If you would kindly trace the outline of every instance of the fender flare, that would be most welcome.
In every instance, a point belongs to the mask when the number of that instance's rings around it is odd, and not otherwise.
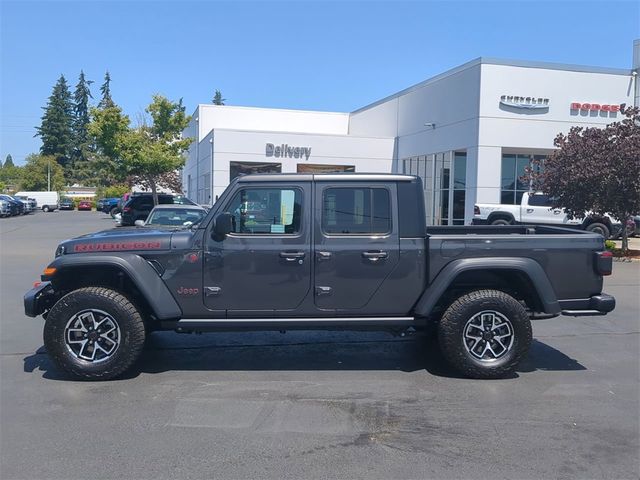
[[[156,317],[160,320],[167,320],[181,318],[182,312],[178,304],[157,272],[146,260],[137,254],[129,253],[124,253],[117,255],[103,255],[99,254],[91,255],[63,255],[55,259],[48,267],[56,268],[56,272],[75,267],[95,267],[106,266],[115,267],[125,273],[136,286],[147,301]]]
[[[463,272],[477,270],[494,270],[517,271],[525,274],[531,281],[542,304],[544,312],[550,314],[559,314],[561,309],[552,286],[543,268],[535,260],[527,258],[498,257],[500,258],[487,257],[485,258],[473,258],[454,260],[441,270],[421,296],[414,309],[414,313],[418,316],[426,316],[430,313],[442,296],[457,277]]]

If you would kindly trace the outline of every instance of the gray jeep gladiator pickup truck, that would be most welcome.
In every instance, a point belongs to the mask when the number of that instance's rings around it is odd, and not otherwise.
[[[73,376],[88,379],[110,379],[130,368],[141,354],[146,335],[155,330],[186,332],[233,330],[344,329],[349,330],[381,329],[397,333],[418,331],[437,324],[440,347],[445,358],[460,372],[473,378],[497,378],[512,373],[531,345],[531,319],[570,315],[602,315],[615,309],[615,298],[602,293],[603,276],[612,273],[612,259],[598,234],[555,227],[501,226],[426,227],[423,188],[419,177],[385,174],[278,174],[242,176],[234,179],[200,224],[187,228],[119,228],[67,240],[58,246],[54,259],[44,271],[40,282],[24,296],[25,315],[45,317],[44,344],[55,364]]]

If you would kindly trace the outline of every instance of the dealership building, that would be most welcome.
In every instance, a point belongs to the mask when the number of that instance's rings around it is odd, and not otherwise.
[[[540,162],[554,149],[553,140],[559,132],[566,132],[573,126],[591,127],[603,125],[621,119],[620,104],[638,105],[640,92],[636,75],[640,67],[640,39],[634,42],[632,69],[619,69],[524,61],[509,61],[483,57],[469,62],[349,113],[206,105],[198,105],[184,134],[195,139],[190,148],[183,172],[183,190],[188,197],[201,204],[212,203],[234,177],[245,172],[389,172],[419,175],[424,182],[427,222],[438,225],[470,223],[474,203],[517,203],[529,186],[520,180],[526,166]]]

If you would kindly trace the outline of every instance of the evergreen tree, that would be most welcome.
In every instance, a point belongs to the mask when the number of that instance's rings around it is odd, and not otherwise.
[[[215,105],[225,105],[225,103],[226,99],[222,97],[221,91],[217,89],[216,88],[212,102]]]
[[[36,127],[37,135],[41,137],[42,143],[40,150],[43,155],[51,155],[55,157],[58,163],[64,167],[68,165],[70,160],[73,146],[73,105],[71,95],[64,75],[61,75],[54,87],[47,104],[43,109],[45,110],[40,127]]]
[[[74,113],[73,130],[73,163],[74,169],[79,166],[78,162],[86,161],[89,147],[89,139],[87,127],[90,121],[89,108],[89,100],[92,96],[90,90],[91,81],[86,79],[82,69],[74,93],[74,105],[73,109]]]
[[[8,154],[5,159],[4,165],[3,168],[8,167],[15,167],[11,154]]]
[[[110,84],[111,78],[108,70],[105,74],[104,81],[100,88],[101,93],[102,97],[98,105],[98,108],[102,109],[111,107],[116,106],[111,96],[110,88]]]

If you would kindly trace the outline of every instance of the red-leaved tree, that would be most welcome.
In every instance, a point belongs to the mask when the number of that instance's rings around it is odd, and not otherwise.
[[[621,111],[624,117],[621,121],[614,122],[603,128],[591,127],[572,127],[566,135],[561,133],[554,139],[554,145],[559,148],[544,161],[544,167],[540,172],[535,168],[529,169],[526,176],[530,179],[534,188],[543,191],[555,199],[554,208],[564,208],[571,218],[582,218],[588,213],[599,215],[609,214],[622,222],[622,250],[628,252],[628,239],[626,223],[632,216],[640,213],[640,109],[622,106]]]

